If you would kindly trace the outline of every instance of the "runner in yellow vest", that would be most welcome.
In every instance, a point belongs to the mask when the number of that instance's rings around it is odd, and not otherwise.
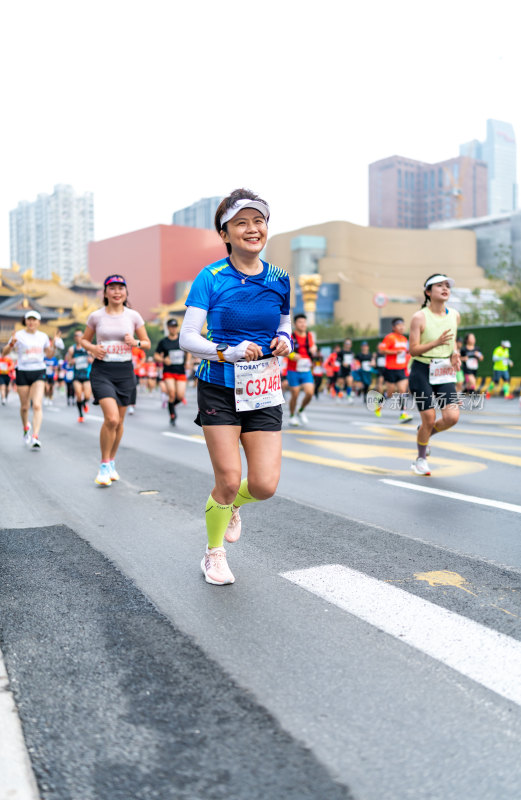
[[[503,391],[505,399],[513,399],[513,395],[510,391],[510,382],[509,367],[513,366],[513,362],[510,358],[509,348],[512,346],[509,340],[503,340],[500,345],[495,348],[492,355],[493,365],[493,376],[486,395],[487,399],[491,396],[489,395],[496,385],[499,387],[502,380],[503,382]]]
[[[413,315],[409,335],[409,350],[412,357],[412,364],[409,379],[409,388],[422,418],[417,433],[418,456],[410,468],[418,475],[427,476],[431,474],[427,459],[429,440],[432,435],[447,430],[458,422],[460,411],[458,394],[456,390],[456,372],[462,364],[456,344],[459,313],[446,306],[454,280],[442,274],[435,274],[426,280],[424,286],[424,302],[422,308]],[[441,415],[436,418],[438,408]]]

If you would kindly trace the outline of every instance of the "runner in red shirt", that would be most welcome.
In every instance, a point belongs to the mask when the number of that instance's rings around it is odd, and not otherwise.
[[[405,423],[410,422],[413,418],[406,410],[406,394],[408,390],[408,382],[406,372],[409,346],[407,338],[404,334],[405,324],[403,318],[394,318],[392,322],[392,332],[386,335],[378,347],[379,352],[384,353],[386,358],[384,376],[387,386],[387,396],[389,397],[395,392],[399,393],[400,422]],[[381,405],[375,409],[375,413],[379,418],[381,414]]]
[[[341,345],[335,345],[332,352],[328,355],[323,364],[325,373],[328,380],[328,390],[333,398],[337,393],[337,388],[336,383],[338,374],[340,370],[339,354],[341,351]]]
[[[7,400],[11,379],[11,373],[14,368],[14,361],[10,358],[0,356],[0,390],[1,404],[5,405]]]
[[[287,378],[290,389],[290,402],[289,406],[290,414],[289,425],[296,426],[309,423],[305,413],[305,409],[314,395],[314,381],[312,373],[312,358],[316,353],[317,349],[313,333],[307,330],[307,319],[305,314],[297,314],[294,318],[294,329],[293,334],[294,350],[289,356]],[[298,398],[302,389],[304,396],[296,414]]]

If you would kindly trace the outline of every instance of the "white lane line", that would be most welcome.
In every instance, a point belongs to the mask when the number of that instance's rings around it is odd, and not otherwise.
[[[0,798],[13,798],[13,800],[38,800],[39,794],[31,763],[25,745],[22,729],[14,699],[9,689],[9,681],[3,658],[0,652]]]
[[[326,565],[319,567],[282,573],[281,576],[433,658],[496,693],[521,706],[521,642],[400,589],[341,565]]]
[[[483,505],[517,513],[521,513],[521,505],[518,505],[496,500],[478,497],[430,487],[416,485],[402,481],[390,479],[380,479],[381,482],[391,485],[431,494],[433,494],[479,505]]]
[[[162,435],[183,440],[189,441],[193,443],[206,444],[204,437],[198,437],[197,435],[193,436],[185,435],[169,432],[162,432]]]

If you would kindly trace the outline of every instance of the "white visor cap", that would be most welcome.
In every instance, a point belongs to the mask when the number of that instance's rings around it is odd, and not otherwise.
[[[508,340],[503,340],[500,345],[507,349],[511,347],[511,342]]]
[[[445,282],[448,282],[451,289],[455,284],[455,280],[444,275],[438,274],[428,279],[424,285],[425,289],[434,284]]]
[[[268,205],[260,201],[244,198],[239,200],[221,216],[220,221],[221,228],[244,208],[253,208],[260,212],[264,217],[267,223],[270,215],[270,210]]]
[[[41,316],[40,313],[34,310],[31,310],[25,313],[24,319],[33,318],[38,319],[36,320],[41,320]]]

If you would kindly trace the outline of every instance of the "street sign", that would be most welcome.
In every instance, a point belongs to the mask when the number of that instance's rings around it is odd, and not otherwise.
[[[373,297],[373,301],[374,305],[380,308],[384,307],[387,303],[388,302],[388,298],[385,294],[381,293],[376,293]]]

